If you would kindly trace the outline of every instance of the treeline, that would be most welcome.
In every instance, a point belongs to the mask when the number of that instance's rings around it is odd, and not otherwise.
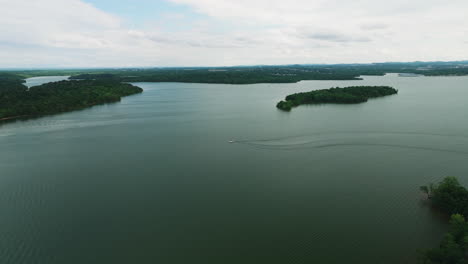
[[[350,64],[338,64],[330,65],[320,64],[257,66],[221,67],[189,67],[167,68],[138,68],[116,69],[77,69],[55,70],[33,70],[11,71],[7,72],[25,78],[37,76],[44,76],[61,75],[72,76],[71,79],[87,79],[112,80],[124,82],[183,82],[206,83],[242,84],[265,83],[291,83],[306,80],[359,80],[361,75],[383,75],[387,73],[411,73],[429,76],[451,75],[468,75],[468,61],[458,61],[453,62],[426,62],[392,63]]]
[[[461,186],[457,179],[453,177],[446,177],[440,184],[436,185],[422,186],[421,190],[427,194],[433,206],[439,210],[451,215],[450,224],[450,231],[446,234],[438,247],[425,252],[422,261],[425,264],[457,264],[468,263],[468,222],[465,221],[468,216],[468,191],[465,187]]]
[[[444,68],[428,70],[428,71],[421,73],[427,76],[464,76],[468,75],[468,67],[463,67],[465,68]]]
[[[231,84],[277,83],[294,83],[303,80],[359,80],[358,75],[354,72],[343,72],[326,69],[308,70],[303,70],[299,71],[295,68],[240,68],[216,70],[200,69],[167,69],[151,70],[129,71],[114,71],[107,73],[89,73],[72,76],[70,79],[81,79],[112,80],[126,82],[171,82],[194,83]]]
[[[277,108],[285,111],[289,111],[294,107],[305,104],[321,104],[325,103],[348,104],[361,103],[366,102],[369,98],[373,98],[391,95],[398,93],[396,89],[386,86],[354,86],[352,87],[338,88],[333,88],[293,94],[286,97],[285,101],[281,101],[277,104]]]
[[[94,80],[76,81],[64,81],[49,83],[38,86],[32,87],[28,90],[19,79],[15,80],[0,79],[0,120],[12,119],[22,117],[32,117],[76,110],[100,104],[115,102],[120,101],[121,97],[143,92],[141,88],[128,84],[111,81]]]
[[[25,82],[21,77],[14,74],[6,73],[0,73],[0,93],[9,91],[10,92],[26,90],[27,88],[22,84]]]
[[[304,80],[359,80],[361,75],[374,75],[379,76],[389,73],[411,73],[430,76],[441,75],[468,75],[468,62],[413,62],[411,63],[389,63],[355,64],[317,65],[289,65],[267,66],[222,67],[151,68],[137,69],[113,69],[89,70],[80,74],[75,74],[70,78],[75,79],[102,79],[129,82],[176,82],[209,83],[234,84],[275,83],[292,83]]]

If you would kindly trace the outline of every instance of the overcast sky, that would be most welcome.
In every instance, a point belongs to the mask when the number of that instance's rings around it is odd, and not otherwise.
[[[260,0],[23,0],[0,0],[0,68],[21,67],[124,67],[147,66],[220,66],[266,64],[339,63],[357,63],[399,61],[468,60],[468,0]]]

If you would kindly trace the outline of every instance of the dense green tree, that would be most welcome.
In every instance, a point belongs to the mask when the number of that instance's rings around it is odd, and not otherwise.
[[[431,200],[433,205],[449,214],[463,214],[465,217],[468,216],[468,192],[458,181],[455,177],[446,177],[441,183],[434,187]]]
[[[439,247],[426,251],[421,262],[427,264],[461,264],[468,263],[468,224],[465,219],[468,215],[468,192],[459,182],[455,177],[446,177],[442,182],[437,185],[431,185],[431,187],[424,186],[420,188],[425,192],[432,194],[430,199],[433,206],[447,213],[452,215],[450,219],[450,231],[446,234]]]
[[[422,192],[426,194],[428,198],[432,198],[432,196],[434,189],[434,185],[435,184],[431,183],[427,186],[421,186],[420,189]]]
[[[465,220],[464,216],[459,214],[455,214],[451,216],[450,225],[450,232],[445,235],[444,238],[438,247],[427,251],[423,257],[422,263],[427,264],[461,264],[468,263],[467,255],[466,255],[468,247],[467,248],[468,230],[468,224]]]

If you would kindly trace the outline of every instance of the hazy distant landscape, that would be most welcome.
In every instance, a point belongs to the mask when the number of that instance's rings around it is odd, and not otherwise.
[[[0,1],[0,264],[264,264],[310,263],[339,264],[468,264],[468,102],[468,1],[459,0],[447,1],[317,0],[139,0],[70,0]]]

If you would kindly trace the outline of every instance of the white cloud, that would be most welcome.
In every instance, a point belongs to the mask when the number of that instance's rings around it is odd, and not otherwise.
[[[98,10],[90,5],[77,0],[52,0],[14,1],[0,0],[1,9],[0,22],[1,38],[5,39],[11,36],[10,41],[28,44],[32,42],[39,44],[47,45],[54,44],[54,38],[65,39],[75,33],[79,33],[83,35],[90,34],[88,35],[98,34],[104,31],[119,28],[120,24],[119,19],[115,17]],[[86,37],[80,39],[86,42]],[[65,37],[62,33],[68,33]],[[71,38],[77,41],[76,37]]]
[[[459,0],[444,1],[440,0],[395,0],[391,1],[375,0],[248,0],[168,0],[175,3],[188,6],[206,18],[186,24],[187,14],[168,13],[142,28],[130,28],[118,17],[98,9],[80,0],[0,0],[0,67],[40,67],[61,66],[74,67],[217,65],[273,64],[294,63],[321,63],[428,60],[449,60],[468,59],[467,35],[468,21],[465,17],[468,10],[468,2]],[[182,25],[176,31],[167,25]]]

